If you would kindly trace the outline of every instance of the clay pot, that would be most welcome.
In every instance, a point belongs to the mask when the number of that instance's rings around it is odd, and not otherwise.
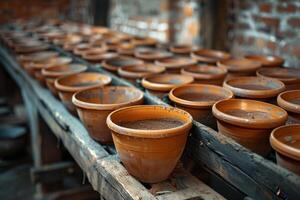
[[[82,40],[83,38],[79,35],[73,34],[69,34],[64,37],[65,38],[56,39],[53,41],[55,44],[63,46],[64,45],[75,45],[83,41]]]
[[[227,69],[228,71],[227,79],[231,78],[231,77],[250,76],[255,75],[256,70],[260,68],[261,67],[261,63],[253,60],[242,58],[232,58],[234,59],[229,59],[221,61],[220,61],[216,64],[220,67],[223,67]]]
[[[118,73],[121,77],[125,78],[132,83],[136,83],[136,80],[141,79],[145,77],[148,77],[155,74],[159,74],[165,71],[165,68],[163,67],[151,64],[142,64],[144,65],[128,66],[122,67],[118,69]]]
[[[198,62],[190,58],[182,57],[171,57],[169,58],[168,58],[157,60],[155,62],[156,65],[161,66],[166,68],[166,73],[169,73],[180,74],[181,70],[181,69],[195,65]]]
[[[154,75],[142,79],[142,86],[147,89],[150,93],[160,98],[161,98],[172,89],[177,86],[183,85],[185,84],[192,83],[194,79],[192,78],[194,77],[186,75],[168,74],[162,74],[158,75]]]
[[[299,136],[300,130],[300,124],[297,124],[293,125],[287,125],[279,127],[273,130],[270,137],[270,141],[271,145],[276,152],[276,156],[277,164],[299,175],[300,175],[300,134]]]
[[[102,143],[112,143],[112,138],[111,133],[106,124],[106,118],[111,112],[115,110],[123,107],[141,104],[143,103],[143,93],[135,88],[122,86],[108,86],[106,87],[90,89],[78,92],[74,95],[72,101],[76,108],[78,114],[81,120],[85,126],[88,130],[91,137],[96,140]]]
[[[245,58],[246,58],[260,62],[262,65],[262,67],[281,67],[283,65],[284,61],[285,60],[281,57],[277,56],[272,56],[256,55],[246,55]]]
[[[259,101],[242,99],[231,99],[220,101],[213,105],[212,112],[213,110],[213,114],[217,119],[217,123],[219,132],[231,138],[242,145],[254,152],[264,156],[268,154],[270,150],[269,137],[272,130],[273,129],[282,125],[284,125],[287,119],[287,112],[281,108],[277,106],[267,103]]]
[[[91,44],[87,43],[79,43],[81,44],[76,45],[74,49],[73,48],[73,53],[78,56],[81,56],[87,51],[91,48]]]
[[[170,100],[175,103],[175,106],[184,110],[188,112],[192,115],[193,119],[199,122],[212,128],[216,128],[216,121],[212,114],[211,109],[214,103],[220,100],[233,98],[233,93],[229,90],[218,86],[201,84],[186,84],[188,85],[179,86],[174,88],[170,91],[169,96]]]
[[[299,89],[300,87],[300,73],[299,69],[287,68],[280,68],[277,67],[273,68],[262,68],[256,71],[257,76],[272,78],[274,78],[281,81],[285,84],[286,88],[286,90],[292,90]]]
[[[143,38],[144,37],[134,37],[130,42],[135,46],[146,46],[144,47],[148,46],[153,47],[156,45],[157,41],[155,39],[147,37]]]
[[[171,52],[176,54],[183,55],[190,55],[191,52],[196,51],[199,49],[198,47],[190,45],[180,44],[176,44],[171,46],[170,45],[169,49]]]
[[[101,63],[106,60],[114,59],[120,56],[118,55],[120,54],[113,52],[104,52],[106,53],[99,54],[95,55],[97,54],[89,54],[84,55],[84,59],[85,59],[90,62],[93,63],[98,64],[96,63]]]
[[[47,68],[53,66],[69,64],[72,60],[73,59],[68,57],[64,57],[60,56],[62,57],[55,57],[47,60],[41,63],[31,63],[30,67],[33,69],[34,77],[43,85],[47,84],[46,83],[45,77],[41,74],[41,70],[44,68]]]
[[[53,51],[40,51],[42,52],[32,53],[18,56],[18,60],[23,68],[25,68],[25,65],[31,62],[41,62],[48,59],[56,57],[59,55],[57,52]]]
[[[49,45],[47,44],[36,44],[38,45],[26,46],[16,46],[14,50],[16,53],[20,54],[31,53],[35,52],[42,51],[49,49]]]
[[[230,54],[227,53],[222,51],[207,49],[202,49],[195,51],[191,53],[191,57],[200,62],[211,64],[215,64],[219,61],[229,59],[231,57]]]
[[[226,88],[230,90],[234,93],[235,96],[244,98],[260,100],[265,101],[267,101],[271,103],[276,103],[276,98],[279,93],[285,90],[285,88],[284,83],[275,79],[266,78],[258,77],[254,77],[248,76],[250,77],[237,77],[226,80],[223,84],[224,88]]]
[[[91,72],[82,72],[84,73],[80,73],[64,76],[57,79],[56,79],[54,84],[56,89],[58,92],[60,98],[63,103],[72,113],[76,113],[76,109],[72,102],[72,98],[73,94],[79,91],[80,91],[92,88],[104,86],[110,84],[111,80],[111,77],[99,73]]]
[[[111,129],[114,143],[121,160],[128,172],[142,182],[151,183],[156,183],[167,179],[175,167],[183,152],[189,131],[192,126],[192,117],[186,112],[177,108],[154,105],[146,105],[142,106],[135,106],[122,108],[111,113],[107,119],[107,126]]]
[[[105,46],[100,46],[98,47],[92,47],[87,50],[86,51],[82,53],[82,56],[85,60],[85,58],[89,58],[91,55],[91,57],[99,55],[106,53],[107,49]]]
[[[117,48],[117,52],[122,55],[133,56],[134,56],[135,47],[137,47],[131,43],[127,42],[128,43],[123,43],[118,46]]]
[[[211,65],[194,65],[196,66],[192,66],[181,69],[181,73],[185,75],[189,75],[193,77],[195,83],[206,84],[218,85],[222,85],[224,80],[227,73],[227,71],[225,68],[213,66]]]
[[[104,60],[102,63],[103,68],[112,72],[117,73],[118,69],[125,66],[131,66],[140,65],[144,63],[142,60],[137,59],[125,56],[120,56],[115,58]]]
[[[277,100],[278,105],[287,111],[288,111],[289,115],[288,120],[288,124],[293,124],[297,123],[300,124],[300,90],[290,90],[292,91],[287,91],[282,93],[278,95]]]
[[[154,62],[155,60],[159,60],[172,57],[174,55],[171,53],[163,50],[159,50],[151,48],[137,48],[134,53],[134,56],[147,62]]]
[[[44,77],[46,80],[46,84],[47,86],[54,95],[58,96],[58,93],[54,85],[54,82],[57,78],[68,75],[79,73],[87,70],[87,66],[79,64],[68,64],[66,65],[62,65],[54,66],[46,68],[43,68],[41,72]]]

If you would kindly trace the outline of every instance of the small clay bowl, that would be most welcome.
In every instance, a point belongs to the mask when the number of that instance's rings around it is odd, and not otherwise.
[[[56,57],[59,55],[58,52],[52,51],[43,51],[39,52],[33,53],[21,55],[18,57],[18,61],[20,62],[22,67],[24,67],[24,64],[32,62],[40,62],[47,59],[51,58]]]
[[[211,65],[194,65],[196,66],[191,66],[181,69],[181,74],[188,75],[192,76],[194,79],[194,83],[206,84],[217,85],[222,85],[227,73],[227,69],[224,68]]]
[[[277,164],[299,175],[300,175],[300,124],[296,124],[294,125],[287,125],[279,127],[273,130],[270,137],[270,141],[271,145],[276,152],[276,156]]]
[[[126,79],[132,83],[136,83],[136,80],[151,76],[151,75],[163,73],[165,70],[165,68],[163,67],[152,64],[144,64],[140,65],[132,66],[127,66],[119,68],[118,71],[119,76],[120,76]]]
[[[134,56],[134,53],[136,46],[131,43],[127,42],[125,43],[121,43],[117,48],[117,52],[122,55],[133,56]]]
[[[144,63],[143,61],[135,58],[124,56],[120,56],[115,58],[104,60],[102,63],[103,68],[112,72],[117,73],[118,69],[125,66],[131,66],[140,65]]]
[[[43,68],[41,72],[44,77],[46,80],[46,84],[49,89],[54,95],[58,96],[58,93],[54,85],[55,80],[60,77],[64,76],[78,73],[83,72],[87,70],[87,66],[79,64],[68,64],[66,65],[59,65],[46,68]]]
[[[256,71],[257,76],[265,77],[270,78],[274,78],[281,81],[285,84],[286,88],[286,90],[292,90],[299,89],[300,87],[300,71],[299,69],[291,68],[283,68],[276,67],[272,68],[262,68]]]
[[[284,59],[282,57],[276,56],[272,56],[256,55],[246,55],[245,58],[246,58],[260,62],[262,65],[262,67],[281,67],[284,63]]]
[[[106,46],[102,46],[98,47],[92,47],[88,49],[88,50],[83,53],[82,52],[82,57],[85,59],[90,57],[91,55],[91,57],[99,55],[106,53],[107,49],[108,50]]]
[[[230,99],[220,101],[213,105],[212,112],[213,110],[213,114],[217,119],[218,131],[254,152],[263,156],[266,156],[270,151],[270,146],[269,139],[271,131],[275,128],[285,124],[288,116],[286,111],[279,107],[272,104],[267,103],[259,101],[244,99]]]
[[[230,90],[234,93],[235,96],[249,99],[253,99],[267,101],[272,101],[272,98],[276,103],[276,98],[279,93],[285,90],[285,85],[281,81],[274,79],[251,76],[247,77],[237,77],[226,80],[223,84],[224,88],[226,88]]]
[[[170,52],[164,51],[165,50],[160,50],[149,48],[137,48],[134,53],[134,56],[145,61],[150,62],[154,62],[155,60],[159,60],[172,57],[174,55]]]
[[[88,130],[91,137],[96,140],[102,143],[112,143],[112,138],[111,133],[106,124],[106,119],[109,114],[113,111],[120,108],[134,105],[138,105],[143,103],[143,92],[132,87],[120,86],[107,86],[98,88],[90,89],[78,92],[73,96],[72,101],[76,108],[78,114],[81,120],[85,126]]]
[[[113,52],[104,52],[106,53],[98,54],[99,55],[93,54],[88,54],[84,55],[84,59],[85,59],[90,62],[93,63],[97,64],[101,63],[106,60],[109,60],[114,59],[120,56],[118,55],[120,54]]]
[[[169,73],[180,74],[181,70],[181,69],[192,66],[197,64],[197,61],[194,60],[190,58],[184,57],[169,57],[171,58],[166,58],[158,60],[155,61],[155,64],[159,66],[165,67],[166,69],[166,73]]]
[[[155,95],[160,98],[161,98],[166,94],[172,89],[177,86],[192,83],[194,79],[193,78],[192,76],[175,74],[157,74],[142,79],[142,86],[147,89],[150,93]]]
[[[173,53],[183,55],[190,55],[191,52],[196,51],[199,49],[198,47],[190,45],[184,44],[174,44],[176,45],[171,45],[169,48],[169,50]]]
[[[44,51],[48,49],[49,49],[49,45],[47,44],[41,44],[39,45],[27,47],[22,46],[18,46],[14,49],[15,53],[20,54],[31,53],[40,51]]]
[[[200,62],[211,64],[215,64],[219,61],[229,59],[231,57],[228,53],[221,51],[209,49],[201,49],[196,51],[195,51],[191,53],[191,57]]]
[[[247,76],[251,76],[255,75],[256,70],[260,68],[261,67],[261,63],[257,61],[252,60],[243,58],[234,58],[230,59],[224,60],[217,62],[217,66],[226,68],[228,71],[227,79],[233,77]]]
[[[143,38],[144,37],[135,37],[131,39],[130,42],[135,46],[146,46],[144,47],[148,46],[153,47],[156,45],[157,41],[155,39],[147,37]]]
[[[132,106],[119,109],[111,113],[107,118],[107,126],[111,129],[114,143],[121,160],[128,172],[139,180],[146,183],[155,183],[163,181],[168,178],[175,167],[181,156],[185,146],[189,132],[192,126],[192,118],[190,114],[178,108],[156,105],[141,105],[137,106]]]
[[[64,105],[74,114],[76,113],[76,109],[72,102],[72,97],[74,93],[88,89],[97,87],[101,87],[110,84],[112,78],[108,76],[103,74],[92,72],[81,72],[83,73],[79,73],[65,76],[59,78],[55,80],[54,84],[56,89],[58,92],[60,98]]]
[[[74,49],[73,48],[73,53],[76,55],[81,56],[87,51],[91,48],[91,44],[87,43],[81,43],[77,45],[76,45]]]
[[[278,105],[287,111],[288,111],[289,115],[287,124],[300,124],[300,89],[298,90],[292,90],[284,92],[278,95],[277,100]]]
[[[176,107],[180,108],[188,112],[192,115],[193,119],[199,122],[212,128],[216,129],[216,121],[212,114],[211,109],[214,103],[221,100],[233,98],[233,94],[230,90],[223,88],[219,86],[200,84],[186,84],[172,89],[169,94],[170,100],[175,103]]]

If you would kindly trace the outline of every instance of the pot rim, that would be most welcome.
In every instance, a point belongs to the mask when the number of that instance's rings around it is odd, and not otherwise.
[[[121,108],[110,113],[106,121],[109,128],[114,132],[118,134],[134,137],[147,138],[160,138],[173,137],[177,135],[184,134],[184,130],[190,129],[192,126],[192,122],[193,120],[191,115],[187,112],[181,109],[175,108],[170,106],[156,105],[135,105],[137,106],[133,106]],[[119,112],[125,112],[129,110],[151,110],[156,109],[154,108],[164,110],[169,114],[169,118],[171,118],[175,119],[171,113],[177,112],[182,115],[186,115],[186,121],[181,120],[184,124],[180,126],[168,129],[149,130],[139,129],[126,128],[117,124],[113,122],[112,117],[114,115]],[[165,115],[160,118],[164,118]],[[149,119],[151,118],[146,118]]]
[[[110,83],[112,79],[110,76],[103,74],[95,72],[83,72],[81,73],[77,73],[64,76],[57,78],[54,83],[55,88],[59,91],[66,92],[75,92],[92,88],[104,86],[110,84]],[[79,75],[83,76],[94,75],[98,75],[96,76],[101,77],[105,80],[103,82],[99,82],[99,83],[87,86],[81,86],[83,87],[77,86],[73,87],[75,86],[64,85],[60,83],[62,80],[67,79],[73,76],[81,76]]]
[[[228,94],[229,95],[223,98],[225,99],[229,99],[233,98],[234,94],[228,89],[218,86],[206,84],[186,84],[174,88],[170,91],[169,96],[170,100],[176,103],[186,107],[197,108],[209,108],[213,106],[213,104],[217,102],[218,101],[191,101],[180,98],[175,95],[174,92],[179,89],[186,88],[187,90],[192,87],[196,87],[205,88],[203,87],[210,88],[214,88],[226,91]]]
[[[194,78],[191,76],[179,74],[157,74],[147,77],[143,78],[141,83],[144,88],[156,91],[169,91],[175,87],[177,86],[186,84],[191,83],[194,81]],[[186,82],[178,85],[179,84],[173,84],[165,83],[167,84],[161,83],[151,82],[149,79],[156,76],[162,76],[160,77],[167,76],[173,76],[179,78],[179,77],[186,78],[187,80]]]
[[[58,65],[52,66],[45,68],[42,69],[42,75],[46,77],[47,78],[56,78],[62,76],[69,75],[86,71],[88,68],[87,66],[83,64],[71,63],[72,64],[67,64],[68,67],[68,65],[78,66],[78,69],[70,71],[49,71],[51,68],[58,67],[66,66],[67,65]]]
[[[113,58],[103,60],[102,64],[103,68],[104,68],[111,71],[118,71],[118,69],[124,67],[122,66],[115,67],[114,65],[107,63],[111,60],[117,59],[124,60],[128,60],[126,61],[130,60],[136,63],[128,65],[124,65],[124,66],[128,66],[139,65],[144,64],[144,61],[139,59],[121,55],[122,56],[118,56]]]
[[[300,97],[300,90],[288,90],[290,91],[286,91],[279,94],[277,98],[277,102],[279,106],[288,111],[294,113],[300,114],[300,105],[294,104],[296,103],[291,103],[289,100],[284,98],[284,94],[285,95],[293,93],[299,93],[299,99]]]
[[[198,61],[202,62],[211,63],[215,63],[219,61],[220,60],[228,59],[232,56],[230,54],[224,51],[217,50],[211,49],[207,49],[201,48],[203,49],[199,49],[190,53],[190,56]],[[209,57],[205,55],[199,55],[199,51],[200,53],[207,52],[209,54],[214,55],[214,57]]]
[[[223,82],[223,87],[228,89],[232,91],[233,92],[235,96],[250,98],[270,98],[275,97],[281,92],[285,90],[285,86],[284,83],[278,80],[274,79],[260,77],[252,76],[246,76],[244,77],[233,77]],[[234,86],[232,83],[237,82],[243,81],[247,81],[250,83],[249,84],[258,82],[260,80],[264,82],[268,81],[276,83],[278,87],[276,88],[272,88],[265,90],[250,89],[246,89]]]
[[[282,57],[274,55],[265,55],[253,54],[249,54],[244,56],[246,58],[254,60],[261,62],[262,66],[265,67],[282,66],[284,62],[284,59]]]
[[[128,78],[138,79],[142,78],[155,74],[159,74],[165,71],[165,67],[154,65],[156,64],[146,64],[142,65],[126,66],[125,66],[118,69],[118,74],[123,77]],[[128,71],[131,69],[136,69],[137,68],[143,68],[149,71],[146,72],[132,71]],[[153,69],[154,68],[156,69]]]
[[[201,80],[220,79],[225,78],[225,77],[227,73],[227,69],[222,67],[218,67],[213,65],[194,65],[196,66],[191,66],[181,69],[181,74],[189,75],[195,77],[193,78],[197,80]],[[210,69],[214,69],[223,73],[211,74],[200,73],[189,71],[192,68],[199,68],[197,69],[203,68]]]
[[[228,58],[230,59],[222,60],[217,62],[217,66],[226,68],[228,71],[229,72],[235,73],[248,72],[254,72],[260,68],[261,68],[262,64],[260,62],[253,60],[245,58]],[[253,64],[251,65],[247,65],[247,67],[243,67],[237,66],[234,65],[234,68],[230,62],[234,62],[232,61],[243,61],[248,62]],[[229,65],[228,63],[229,61]]]
[[[300,149],[298,149],[289,145],[284,143],[277,138],[280,134],[285,134],[279,131],[281,131],[284,129],[293,129],[291,130],[298,129],[296,130],[300,131],[300,124],[290,124],[288,125],[284,125],[276,128],[271,132],[270,139],[270,143],[274,150],[279,153],[290,158],[300,161]]]
[[[166,68],[166,70],[170,69],[174,69],[179,68],[192,66],[197,64],[197,61],[195,59],[191,58],[175,56],[172,56],[174,57],[160,59],[155,61],[154,63],[159,66],[162,66]],[[170,62],[165,60],[173,60],[173,63],[172,61]],[[181,61],[183,62],[178,62]]]
[[[171,52],[181,54],[185,54],[190,53],[194,51],[196,51],[200,48],[198,47],[193,45],[185,44],[174,44],[170,46],[169,49]]]
[[[259,69],[256,71],[256,75],[262,77],[271,78],[279,80],[286,84],[289,84],[300,83],[300,74],[299,77],[289,77],[291,78],[286,77],[284,78],[268,76],[267,74],[271,72],[272,73],[273,71],[277,71],[277,72],[281,70],[288,71],[295,71],[295,72],[299,69],[293,68],[285,68],[279,67],[276,67],[272,68],[263,68]]]
[[[269,129],[277,127],[282,125],[286,122],[288,115],[286,111],[278,106],[276,106],[272,104],[254,100],[246,99],[228,99],[226,100],[221,100],[215,103],[212,108],[212,112],[215,117],[219,120],[233,125],[242,127],[258,129]],[[224,113],[219,107],[223,104],[229,104],[233,105],[234,103],[235,102],[240,102],[244,104],[254,104],[259,105],[260,103],[261,107],[263,107],[265,112],[270,111],[270,108],[273,108],[278,110],[277,115],[282,113],[282,116],[277,116],[276,118],[268,119],[257,119],[259,120],[252,119],[250,120],[246,118],[237,117],[229,114]],[[269,109],[265,109],[267,106]]]
[[[82,109],[101,110],[113,110],[117,109],[121,107],[128,106],[134,104],[143,100],[144,96],[143,92],[133,87],[127,86],[107,86],[103,87],[97,87],[79,91],[75,93],[72,97],[72,103],[77,107],[84,108]],[[91,103],[78,99],[78,95],[85,93],[91,92],[97,90],[111,90],[109,89],[114,89],[114,90],[118,89],[131,90],[131,92],[135,92],[139,95],[138,96],[128,101],[120,103],[116,103],[112,104],[113,103],[107,104],[95,103]]]
[[[29,66],[30,67],[36,70],[41,70],[41,69],[53,66],[60,65],[65,65],[71,63],[72,59],[72,58],[65,56],[57,56],[59,57],[55,57],[47,59],[41,62],[35,63],[36,62],[31,62]],[[52,59],[57,59],[59,60],[52,61]]]
[[[110,59],[119,57],[119,53],[115,52],[104,52],[104,53],[97,55],[83,55],[83,58],[90,61],[99,61],[99,62]],[[105,56],[109,56],[110,57],[105,57]],[[102,64],[103,66],[103,63]]]
[[[173,53],[169,52],[165,50],[154,49],[150,48],[141,48],[143,49],[136,48],[134,52],[134,56],[137,58],[145,60],[156,60],[160,59],[169,58],[173,56]],[[148,51],[153,52],[159,53],[156,55],[150,54],[146,54],[144,53]]]

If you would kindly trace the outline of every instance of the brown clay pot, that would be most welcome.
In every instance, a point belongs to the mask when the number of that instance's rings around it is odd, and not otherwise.
[[[60,77],[64,76],[78,73],[83,72],[87,70],[87,66],[79,64],[69,64],[65,65],[62,65],[54,66],[46,68],[43,68],[41,72],[45,79],[46,80],[46,84],[49,89],[54,95],[58,96],[58,93],[54,85],[55,80]]]
[[[175,103],[176,107],[180,108],[188,112],[192,115],[193,119],[199,122],[212,128],[216,129],[216,121],[212,114],[211,109],[214,103],[220,100],[233,98],[233,94],[230,90],[223,88],[219,86],[200,84],[186,84],[188,85],[179,86],[174,88],[170,91],[169,96],[170,100]]]
[[[81,56],[87,51],[91,48],[91,44],[87,43],[79,43],[81,44],[77,44],[73,50],[73,53],[76,55]]]
[[[282,125],[284,125],[287,119],[287,112],[281,108],[277,106],[267,103],[259,101],[243,99],[231,99],[220,101],[213,105],[212,112],[213,110],[213,114],[217,119],[218,131],[222,134],[226,135],[247,148],[254,152],[263,156],[266,156],[270,150],[269,137],[272,130],[273,129]]]
[[[121,160],[128,172],[142,182],[151,183],[155,183],[160,182],[168,178],[168,177],[175,167],[182,154],[192,123],[192,117],[186,112],[177,108],[154,105],[145,105],[143,106],[135,106],[122,108],[111,113],[107,119],[107,126],[111,129],[114,143]]]
[[[134,56],[134,53],[136,46],[131,43],[127,42],[125,43],[121,43],[117,48],[117,52],[122,55],[133,56]]]
[[[300,124],[300,90],[291,90],[282,93],[278,95],[277,100],[278,105],[287,111],[288,111],[289,115],[288,120],[288,124]]]
[[[174,55],[170,52],[165,51],[163,50],[159,50],[151,48],[137,48],[134,53],[134,56],[147,62],[154,62],[155,60],[159,60],[172,57]]]
[[[89,49],[82,53],[82,57],[85,59],[90,57],[91,55],[91,57],[99,55],[106,53],[107,50],[106,46],[98,46],[96,47],[90,47]]]
[[[161,66],[166,68],[166,73],[169,73],[180,74],[181,70],[181,69],[195,65],[196,65],[197,61],[194,60],[190,58],[184,57],[172,57],[168,58],[157,60],[155,62],[156,65]]]
[[[41,51],[41,52],[26,54],[18,56],[18,60],[23,68],[24,68],[24,65],[31,62],[41,62],[47,59],[54,58],[52,57],[57,57],[59,54],[57,52],[53,51]]]
[[[185,75],[189,75],[193,77],[195,83],[205,84],[218,85],[222,85],[227,73],[227,71],[225,68],[213,66],[211,65],[194,65],[196,66],[192,66],[181,69],[181,73]]]
[[[175,54],[184,55],[190,55],[191,52],[196,51],[200,48],[196,47],[198,46],[194,46],[185,44],[174,44],[176,45],[171,45],[169,48],[170,51]]]
[[[48,44],[44,44],[45,43],[36,45],[28,46],[16,46],[14,50],[16,53],[20,54],[31,53],[35,52],[42,51],[49,49],[49,45]]]
[[[72,60],[72,58],[60,56],[61,57],[55,57],[47,60],[42,63],[31,63],[30,67],[33,69],[34,77],[43,85],[47,84],[46,83],[46,81],[44,77],[41,73],[41,71],[43,68],[47,68],[53,66],[69,64]]]
[[[141,79],[145,77],[148,77],[155,74],[159,74],[165,71],[165,68],[163,67],[152,64],[142,64],[144,65],[128,66],[122,67],[118,69],[118,74],[122,77],[126,79],[132,83],[136,83],[136,80]]]
[[[278,80],[274,79],[259,77],[251,76],[247,77],[237,77],[226,80],[223,84],[224,88],[226,88],[232,91],[233,92],[235,96],[250,99],[254,99],[258,100],[267,101],[271,103],[276,103],[276,98],[279,93],[285,90],[285,89],[284,83]]]
[[[56,39],[53,41],[55,44],[63,46],[64,45],[75,45],[83,41],[81,40],[83,39],[82,36],[75,34],[69,34],[64,37],[65,38]]]
[[[155,46],[157,42],[155,39],[147,37],[143,38],[144,37],[136,37],[132,38],[130,42],[135,46]]]
[[[104,86],[110,84],[111,80],[111,77],[99,73],[93,72],[81,72],[83,73],[79,73],[65,76],[59,78],[55,80],[54,84],[56,89],[58,92],[60,98],[63,103],[72,113],[76,113],[76,109],[72,102],[72,98],[73,94],[79,91],[80,91],[92,88]]]
[[[217,64],[219,67],[223,67],[227,69],[228,70],[228,74],[226,78],[228,79],[232,77],[249,76],[251,76],[255,75],[256,70],[260,68],[261,67],[261,63],[257,61],[252,60],[243,58],[231,58],[233,59],[229,59],[217,62]]]
[[[191,57],[200,62],[211,64],[215,64],[219,61],[228,59],[231,57],[230,54],[227,53],[222,51],[209,49],[200,49],[191,53]]]
[[[244,57],[250,59],[260,62],[262,65],[262,67],[281,67],[284,63],[284,59],[282,57],[276,56],[272,56],[256,55],[247,55]]]
[[[103,68],[112,72],[117,73],[118,69],[125,66],[131,66],[140,65],[144,63],[142,60],[137,59],[130,57],[124,56],[120,56],[115,58],[104,60],[102,63]]]
[[[299,69],[289,68],[283,68],[276,67],[272,68],[262,68],[256,71],[257,76],[272,78],[274,78],[281,81],[285,84],[286,88],[286,90],[292,90],[299,89],[300,87],[300,73]]]
[[[193,78],[192,76],[175,74],[161,74],[157,75],[157,74],[142,79],[142,86],[148,90],[151,94],[153,94],[158,97],[161,98],[166,94],[172,89],[177,86],[192,83],[194,79]]]
[[[75,93],[72,100],[73,103],[76,107],[77,112],[81,120],[85,126],[88,130],[91,137],[96,140],[102,143],[112,143],[112,138],[111,133],[106,124],[106,118],[111,112],[115,110],[123,107],[141,104],[143,103],[143,93],[135,88],[122,86],[106,86],[108,87],[103,87],[91,89],[86,90]]]
[[[287,125],[279,127],[273,130],[270,137],[270,141],[271,145],[276,152],[276,156],[277,164],[299,175],[300,175],[300,124],[296,124],[294,125]]]
[[[84,55],[84,59],[85,59],[90,62],[93,63],[97,64],[101,63],[106,60],[114,59],[120,56],[118,55],[120,54],[113,52],[106,52],[101,54],[95,55],[97,54],[92,54]]]

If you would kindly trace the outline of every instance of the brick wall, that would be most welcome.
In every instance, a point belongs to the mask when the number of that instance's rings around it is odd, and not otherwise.
[[[286,59],[286,66],[300,68],[300,0],[262,0],[258,1],[246,0],[241,0],[237,1],[233,0],[228,3],[229,9],[229,22],[227,46],[234,55],[242,55],[247,53],[270,54],[274,54],[282,56]]]

